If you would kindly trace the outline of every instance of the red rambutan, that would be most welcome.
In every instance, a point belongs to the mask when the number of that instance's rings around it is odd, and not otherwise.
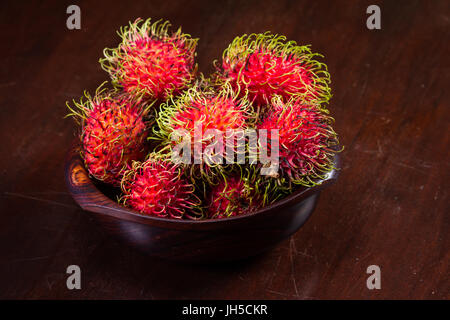
[[[207,209],[207,214],[208,218],[225,218],[240,215],[254,211],[262,206],[263,197],[258,193],[258,184],[255,184],[255,176],[253,171],[253,175],[248,175],[249,171],[247,169],[247,176],[243,177],[235,174],[221,181],[216,185],[212,187],[212,189],[208,195],[206,203]]]
[[[126,92],[135,95],[141,95],[147,99],[157,99],[164,100],[171,94],[176,94],[185,88],[194,78],[196,67],[194,63],[195,51],[198,39],[192,39],[189,35],[181,33],[181,28],[171,34],[167,33],[171,23],[159,21],[152,23],[150,19],[145,20],[137,19],[134,23],[130,22],[129,26],[120,29],[119,34],[122,41],[117,48],[104,50],[104,57],[100,61],[102,68],[110,74],[113,84],[124,88]]]
[[[181,142],[186,143],[186,136],[192,156],[189,163],[202,164],[198,166],[190,166],[194,171],[199,168],[202,175],[208,179],[215,174],[210,168],[222,168],[225,161],[222,157],[226,157],[226,130],[244,130],[250,121],[255,121],[251,105],[245,97],[238,99],[229,86],[224,86],[219,93],[206,89],[201,89],[196,86],[183,93],[176,101],[172,100],[162,105],[157,120],[160,130],[157,134],[162,141],[162,145],[171,150],[177,144]],[[221,142],[216,141],[211,135],[211,130],[221,133]],[[214,149],[214,153],[205,152],[207,147],[210,150]],[[184,136],[178,136],[180,131],[184,132]],[[234,144],[228,148],[235,148]],[[195,145],[202,145],[197,149]],[[199,177],[195,173],[191,172],[195,176]]]
[[[270,149],[270,129],[278,129],[279,141],[279,173],[273,176],[278,179],[279,185],[291,186],[291,183],[307,186],[314,186],[317,179],[323,179],[327,173],[333,169],[333,159],[338,143],[337,136],[331,126],[333,119],[325,113],[315,104],[305,104],[297,99],[292,99],[287,102],[283,102],[281,97],[276,96],[272,100],[272,107],[262,122],[257,125],[258,129],[267,129],[268,145],[260,145],[260,151],[265,152]]]
[[[313,59],[322,55],[312,53],[308,46],[299,46],[293,41],[286,42],[286,37],[267,33],[261,34],[253,34],[235,38],[223,54],[222,63],[215,75],[216,82],[230,81],[235,88],[248,90],[249,99],[260,105],[268,103],[274,95],[279,95],[286,101],[292,96],[301,97],[305,102],[326,103],[330,99],[331,93],[329,86],[330,77],[325,64]]]
[[[193,185],[189,184],[182,175],[182,170],[176,165],[169,161],[150,157],[146,162],[133,162],[132,166],[125,172],[121,184],[123,195],[120,201],[124,204],[143,214],[161,217],[176,218],[178,219],[184,217],[195,218],[195,214],[193,210],[200,202],[198,198],[194,195],[194,189]]]
[[[85,92],[86,99],[74,103],[78,111],[68,106],[72,113],[68,115],[74,116],[81,125],[81,152],[88,172],[98,180],[118,186],[122,177],[124,167],[133,160],[141,160],[146,156],[147,121],[144,117],[148,111],[141,103],[115,91],[108,91],[100,86],[93,98]]]

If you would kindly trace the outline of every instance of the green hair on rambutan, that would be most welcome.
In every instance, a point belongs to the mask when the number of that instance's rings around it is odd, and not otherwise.
[[[156,99],[162,101],[166,100],[170,95],[176,95],[186,88],[194,79],[197,70],[197,66],[194,61],[198,39],[193,39],[190,35],[182,33],[181,28],[174,32],[169,32],[170,22],[159,20],[152,23],[151,19],[143,20],[139,18],[135,22],[130,22],[129,26],[121,27],[118,33],[122,40],[117,48],[104,50],[104,57],[99,60],[103,69],[108,72],[112,80],[113,85],[121,87],[127,92],[134,95],[139,95],[147,99]]]
[[[308,45],[299,46],[295,41],[287,41],[285,36],[275,35],[268,32],[261,34],[253,34],[236,37],[223,54],[221,63],[215,62],[217,70],[213,77],[216,83],[220,84],[229,80],[234,87],[238,86],[248,91],[249,99],[259,105],[269,104],[273,96],[278,95],[285,101],[292,97],[297,97],[306,102],[320,104],[328,102],[331,97],[331,91],[329,87],[330,77],[325,64],[315,59],[323,56],[317,53],[312,53]]]
[[[197,84],[175,99],[171,98],[167,103],[161,104],[157,119],[159,129],[154,132],[156,137],[160,142],[159,152],[176,153],[175,146],[182,144],[189,153],[188,159],[185,159],[185,166],[189,171],[188,175],[194,180],[204,178],[209,183],[214,184],[222,173],[232,169],[231,161],[227,161],[225,149],[229,148],[235,152],[243,151],[235,147],[234,142],[226,139],[228,132],[242,132],[248,128],[254,127],[257,117],[251,104],[245,96],[241,97],[232,88],[229,84],[225,84],[218,90]]]
[[[194,187],[183,175],[183,170],[177,165],[168,160],[161,159],[161,157],[150,154],[144,162],[134,161],[132,163],[124,173],[121,183],[121,187],[123,194],[119,202],[145,215],[178,219],[186,218],[191,219],[200,219],[202,216],[200,208],[200,200],[194,193]]]
[[[253,212],[267,204],[268,198],[267,190],[265,190],[260,182],[261,180],[256,166],[251,165],[245,167],[239,166],[235,166],[233,171],[222,177],[217,184],[210,186],[204,198],[204,209],[207,218],[218,218],[218,219],[231,217]]]
[[[336,153],[342,151],[338,149],[339,143],[337,135],[331,125],[335,120],[315,104],[305,103],[295,96],[286,102],[279,96],[275,96],[271,102],[271,109],[257,125],[257,129],[266,129],[270,138],[270,130],[274,129],[278,130],[279,164],[278,172],[265,177],[270,189],[283,189],[290,193],[295,186],[313,187],[327,177],[328,173],[334,169],[334,157]],[[271,147],[270,142],[266,145],[260,145],[259,151],[266,153]]]
[[[80,152],[90,175],[103,182],[118,186],[125,166],[134,160],[142,160],[147,152],[147,138],[150,126],[154,120],[153,114],[150,110],[151,105],[147,104],[140,99],[131,97],[114,89],[107,89],[103,83],[96,91],[93,97],[87,91],[79,102],[73,100],[74,108],[67,103],[70,113],[66,116],[72,116],[81,127],[80,139],[81,145]]]

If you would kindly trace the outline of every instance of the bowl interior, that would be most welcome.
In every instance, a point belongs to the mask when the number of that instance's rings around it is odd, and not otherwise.
[[[92,180],[85,168],[79,152],[79,146],[75,145],[66,156],[65,173],[66,183],[71,194],[77,203],[85,210],[110,215],[122,219],[143,223],[165,226],[180,224],[196,225],[215,224],[226,224],[238,220],[247,219],[253,216],[259,216],[271,211],[275,208],[279,209],[293,205],[320,191],[335,182],[339,174],[340,163],[340,159],[337,153],[334,158],[334,169],[328,173],[325,179],[318,181],[318,185],[308,188],[302,187],[291,194],[281,199],[276,202],[258,210],[250,213],[228,218],[220,219],[191,220],[183,219],[173,219],[143,215],[138,212],[117,203],[117,199],[120,194],[120,189]]]

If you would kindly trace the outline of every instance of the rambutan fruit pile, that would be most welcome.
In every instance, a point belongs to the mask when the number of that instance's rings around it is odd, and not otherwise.
[[[301,188],[309,188],[321,183],[334,168],[334,155],[340,151],[337,135],[332,127],[334,121],[327,107],[331,97],[330,76],[320,54],[313,53],[309,47],[270,33],[245,35],[236,38],[225,50],[221,61],[215,61],[216,71],[208,77],[197,72],[196,49],[198,40],[179,30],[173,32],[169,22],[137,19],[119,30],[120,42],[116,48],[104,50],[100,65],[109,74],[111,82],[109,86],[101,85],[92,96],[88,94],[68,106],[79,127],[80,154],[84,161],[86,169],[95,183],[109,185],[116,194],[119,203],[143,215],[172,219],[222,219],[253,213]]]

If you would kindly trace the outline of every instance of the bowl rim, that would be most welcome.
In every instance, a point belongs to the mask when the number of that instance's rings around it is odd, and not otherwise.
[[[205,219],[201,220],[179,219],[175,219],[145,215],[134,210],[123,206],[114,201],[101,192],[92,180],[84,166],[84,162],[81,157],[79,143],[75,142],[66,155],[64,170],[66,184],[70,194],[81,208],[86,211],[104,214],[120,219],[141,223],[148,224],[159,227],[188,226],[212,226],[232,224],[241,221],[263,216],[271,212],[276,208],[283,208],[298,203],[315,194],[334,183],[340,174],[341,166],[340,156],[337,152],[333,158],[334,169],[330,171],[325,179],[319,180],[317,185],[312,187],[303,187],[289,195],[277,201],[258,210],[238,216],[220,219]],[[100,205],[88,197],[82,197],[89,193],[104,204]]]

